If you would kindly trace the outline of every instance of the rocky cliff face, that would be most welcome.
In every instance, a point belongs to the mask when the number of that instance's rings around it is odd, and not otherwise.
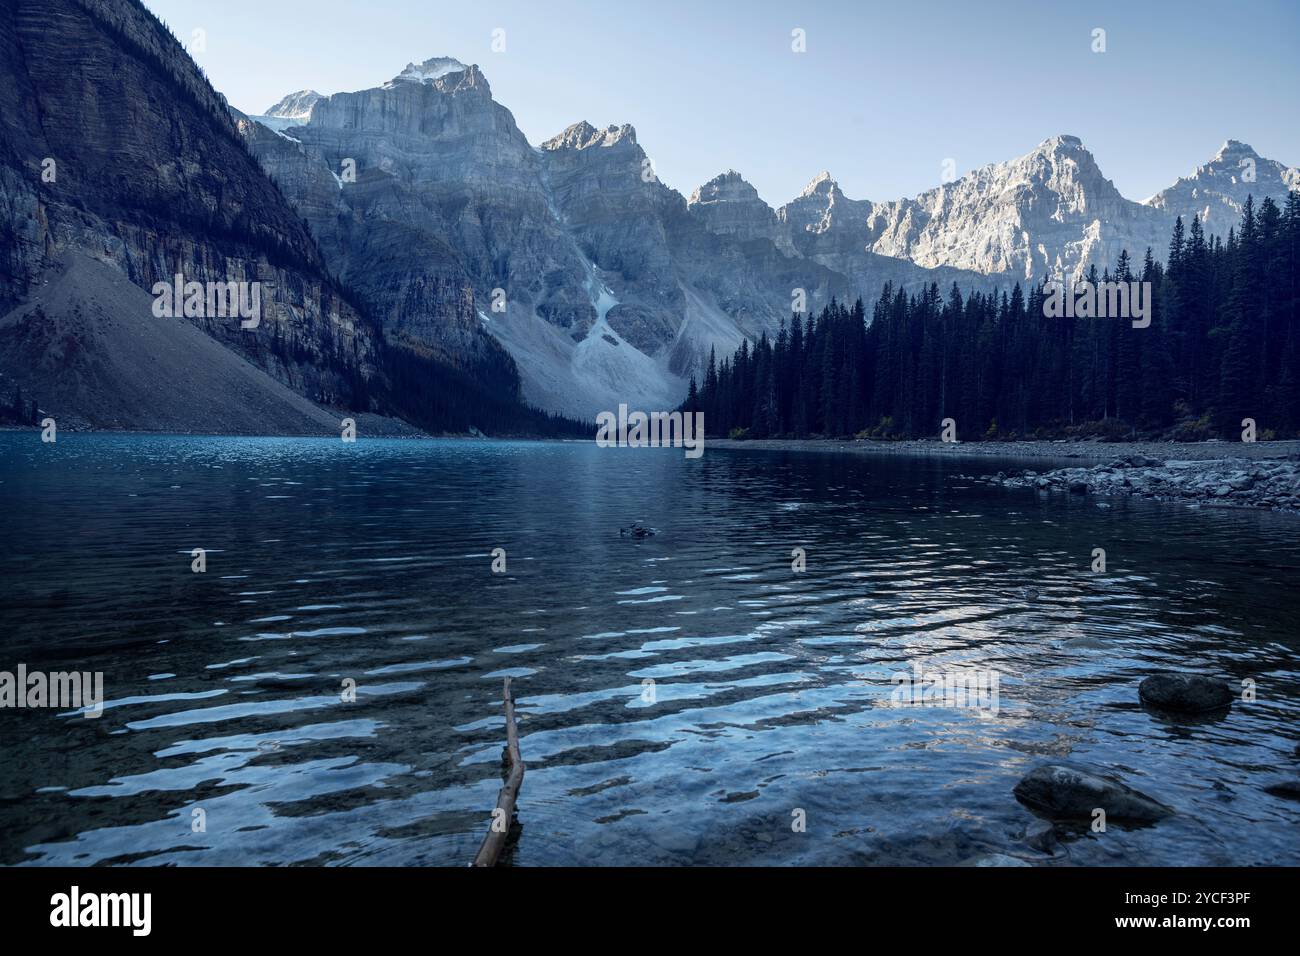
[[[904,257],[924,266],[948,265],[986,273],[1008,273],[1024,279],[1074,272],[1093,262],[1103,269],[1114,264],[1122,248],[1139,258],[1148,246],[1159,248],[1169,237],[1162,217],[1145,207],[1125,199],[1101,172],[1092,156],[1077,137],[1065,135],[1047,140],[1029,154],[1007,162],[986,166],[911,200],[882,204],[872,211],[872,250],[887,255]]]
[[[158,319],[190,322],[279,381],[316,400],[346,405],[359,383],[377,376],[378,333],[351,305],[331,279],[306,226],[245,150],[221,97],[213,91],[176,40],[134,0],[3,0],[0,4],[0,294],[0,313],[24,301],[47,268],[78,249],[115,268],[144,290],[179,273],[187,280],[261,282],[262,316],[257,329],[242,329],[237,318]]]
[[[675,337],[686,300],[679,285],[665,223],[681,213],[678,196],[657,180],[631,125],[598,130],[582,121],[541,145],[544,185],[560,221],[585,259],[601,272],[601,281],[618,302],[603,312],[603,320],[633,347],[653,356]]]
[[[237,116],[238,127],[255,156],[309,224],[331,268],[383,326],[388,341],[456,365],[493,392],[517,398],[520,380],[512,359],[488,330],[495,302],[507,303],[520,312],[541,314],[560,328],[586,329],[595,319],[587,294],[573,291],[587,274],[571,243],[565,242],[539,186],[540,162],[506,111],[493,102],[486,80],[477,69],[442,58],[412,65],[380,88],[322,98],[314,103],[306,121],[277,131],[247,117]]]
[[[745,339],[776,332],[779,322],[790,314],[793,288],[806,288],[809,304],[822,305],[833,295],[848,296],[852,287],[843,277],[781,253],[770,238],[712,231],[680,194],[659,181],[631,126],[597,130],[584,121],[542,144],[544,183],[560,221],[592,268],[598,315],[597,335],[611,346],[616,341],[652,359],[678,401],[691,374],[702,370],[711,349],[728,356]],[[753,190],[736,177],[740,192]]]
[[[788,256],[798,254],[791,240],[790,231],[771,208],[760,198],[756,190],[736,170],[728,170],[699,187],[693,192],[688,202],[689,210],[705,228],[714,234],[732,236],[742,241],[767,240]]]
[[[870,251],[873,204],[869,201],[848,199],[828,172],[823,171],[811,180],[800,195],[777,211],[778,220],[788,231],[791,242],[800,254],[842,271],[850,270],[854,262]]]
[[[907,262],[929,269],[953,268],[1025,282],[1095,262],[1102,268],[1113,263],[1122,247],[1139,256],[1148,244],[1158,244],[1165,224],[1162,216],[1121,196],[1076,137],[1062,136],[1046,141],[1030,154],[1008,162],[984,167],[914,198],[882,203],[848,199],[827,173],[820,174],[798,198],[778,211],[800,252],[843,272],[860,269],[867,253]]]
[[[237,117],[237,126],[281,190],[293,198],[298,212],[310,226],[331,269],[381,325],[389,343],[410,345],[463,366],[471,366],[492,348],[478,329],[471,284],[455,254],[437,237],[379,212],[395,199],[384,177],[360,172],[344,184],[341,172],[335,172],[288,134],[270,130],[246,117]]]
[[[320,159],[341,176],[345,160],[354,159],[357,190],[344,178],[343,200],[355,210],[359,207],[370,217],[412,225],[454,249],[470,281],[485,301],[497,287],[505,291],[506,300],[536,311],[555,324],[580,330],[591,321],[591,303],[570,288],[583,274],[582,264],[556,224],[540,182],[541,162],[506,109],[492,99],[490,87],[478,68],[438,58],[409,68],[383,87],[334,95],[316,105],[307,124],[291,132],[310,157]]]
[[[776,211],[776,216],[796,254],[850,279],[855,294],[868,302],[875,301],[886,282],[913,292],[935,282],[945,289],[955,282],[967,290],[1009,289],[1015,278],[1003,275],[990,278],[981,273],[937,264],[928,267],[916,264],[907,257],[873,251],[874,241],[881,230],[879,208],[870,201],[848,199],[828,172],[823,171],[813,179],[799,196]],[[903,217],[903,229],[911,220]]]

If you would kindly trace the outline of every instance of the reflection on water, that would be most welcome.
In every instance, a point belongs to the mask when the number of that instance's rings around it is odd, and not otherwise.
[[[1012,798],[1012,785],[1036,762],[1061,758],[1114,772],[1180,812],[1156,827],[1078,835],[1052,864],[1300,864],[1300,804],[1262,792],[1282,774],[1296,774],[1300,553],[1294,517],[1055,496],[977,486],[958,474],[1007,464],[713,450],[692,462],[673,449],[604,449],[574,444],[301,440],[61,435],[56,446],[12,432],[0,436],[0,512],[3,530],[0,668],[104,671],[107,705],[97,721],[56,710],[1,710],[0,864],[466,864],[479,844],[499,783],[501,677],[514,676],[526,763],[517,864],[765,864],[956,863],[995,852],[1050,862],[1019,841],[1031,815]],[[1233,680],[1254,679],[1259,697],[1217,721],[1171,722],[1138,705],[1136,683],[1152,671],[1196,664]],[[999,710],[890,707],[891,674],[970,667],[1000,674]],[[660,533],[641,541],[617,533],[638,518]],[[207,549],[207,572],[191,573],[191,549]],[[1107,572],[1090,572],[1093,547],[1107,549]],[[506,573],[491,573],[492,549],[506,549]],[[807,572],[791,572],[793,548],[806,550]],[[206,814],[206,832],[192,832],[196,807]],[[356,681],[356,702],[341,699],[346,679]]]

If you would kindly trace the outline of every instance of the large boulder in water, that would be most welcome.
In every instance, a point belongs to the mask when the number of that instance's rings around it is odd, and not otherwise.
[[[1227,709],[1232,705],[1233,696],[1227,685],[1221,681],[1201,676],[1182,674],[1162,674],[1149,677],[1143,680],[1139,686],[1139,696],[1144,703],[1164,710],[1188,713],[1199,713]]]
[[[1033,769],[1013,788],[1016,798],[1031,808],[1057,820],[1092,822],[1095,809],[1104,809],[1108,821],[1139,823],[1151,823],[1173,814],[1174,810],[1114,779],[1079,768],[1062,765],[1046,765]]]

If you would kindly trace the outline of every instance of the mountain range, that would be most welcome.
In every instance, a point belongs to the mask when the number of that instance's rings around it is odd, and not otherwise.
[[[478,67],[443,56],[412,64],[374,88],[328,95],[302,89],[252,117],[229,107],[167,29],[136,0],[0,0],[0,391],[11,378],[29,395],[60,395],[62,412],[93,427],[248,428],[242,415],[150,415],[111,398],[131,362],[107,363],[107,337],[144,334],[137,321],[112,321],[116,312],[142,307],[105,269],[143,291],[178,274],[198,281],[261,281],[266,319],[254,330],[209,318],[187,319],[240,363],[232,395],[260,382],[258,408],[284,405],[274,428],[312,430],[318,421],[282,399],[289,393],[328,408],[445,429],[499,426],[532,406],[585,419],[623,403],[646,409],[674,407],[709,359],[775,330],[794,311],[816,311],[833,299],[874,301],[885,283],[915,291],[932,283],[989,291],[1115,262],[1120,250],[1162,257],[1175,217],[1201,216],[1209,232],[1223,234],[1236,222],[1246,195],[1283,197],[1294,171],[1231,139],[1209,162],[1143,203],[1122,197],[1077,137],[1056,135],[1018,159],[978,169],[911,199],[878,202],[847,198],[829,173],[818,174],[800,195],[773,210],[735,170],[724,172],[685,196],[660,181],[632,126],[575,123],[537,146],[527,140]],[[175,403],[183,404],[190,338],[173,336],[150,354]],[[50,307],[80,318],[50,321]]]
[[[1247,195],[1284,197],[1288,168],[1231,139],[1209,162],[1143,203],[1122,196],[1077,136],[1053,136],[1023,157],[978,169],[911,199],[878,202],[848,198],[828,172],[817,175],[799,196],[773,210],[739,172],[729,169],[685,196],[659,181],[632,125],[575,124],[534,147],[528,142],[477,66],[438,56],[406,68],[376,88],[327,96],[308,90],[291,93],[260,117],[241,119],[240,127],[265,169],[308,222],[343,282],[421,339],[435,339],[449,356],[476,347],[474,326],[506,347],[520,370],[524,397],[541,406],[585,417],[624,401],[640,407],[667,407],[682,399],[689,376],[701,372],[711,349],[728,356],[743,339],[774,333],[795,307],[816,311],[833,297],[876,299],[886,281],[911,290],[930,284],[987,290],[1114,265],[1122,249],[1139,258],[1149,246],[1161,258],[1176,218],[1198,215],[1211,233],[1225,234],[1238,219]],[[466,291],[456,309],[436,311],[401,291],[417,280]],[[340,178],[346,162],[357,179]]]

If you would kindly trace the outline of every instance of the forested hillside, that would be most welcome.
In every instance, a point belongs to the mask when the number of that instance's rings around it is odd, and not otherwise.
[[[704,411],[707,434],[740,437],[910,437],[938,435],[942,419],[954,418],[960,440],[1099,436],[1114,439],[1142,436],[1192,440],[1240,437],[1243,417],[1256,420],[1260,439],[1300,435],[1300,321],[1297,317],[1300,198],[1293,191],[1281,210],[1271,199],[1247,203],[1239,227],[1223,238],[1206,236],[1195,217],[1188,228],[1177,220],[1164,266],[1147,250],[1141,264],[1123,254],[1114,273],[1089,273],[1088,282],[1150,281],[1153,313],[1149,327],[1138,328],[1125,318],[1049,318],[1044,316],[1045,283],[1006,293],[964,293],[955,284],[945,295],[936,284],[913,296],[886,284],[868,322],[864,305],[833,303],[817,316],[794,316],[772,341],[765,335],[720,362],[712,355],[702,385],[693,382],[687,408]]]

